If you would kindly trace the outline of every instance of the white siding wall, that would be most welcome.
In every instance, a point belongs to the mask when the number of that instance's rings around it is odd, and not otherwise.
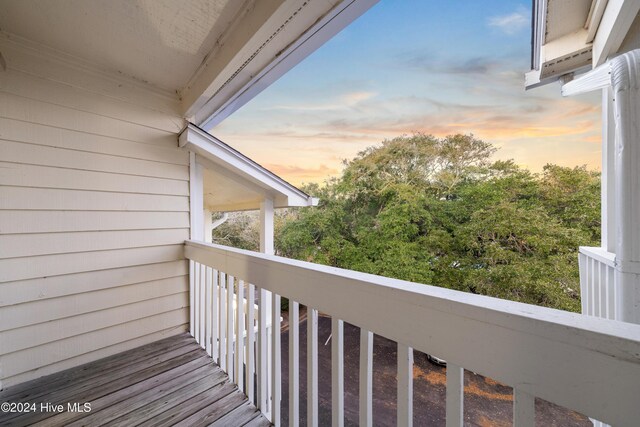
[[[177,148],[177,134],[184,123],[177,113],[177,102],[171,96],[150,92],[136,84],[61,62],[56,56],[20,47],[12,42],[0,38],[0,49],[8,68],[0,71],[0,379],[5,387],[185,331],[188,321],[188,264],[183,258],[183,241],[189,237],[189,155]]]

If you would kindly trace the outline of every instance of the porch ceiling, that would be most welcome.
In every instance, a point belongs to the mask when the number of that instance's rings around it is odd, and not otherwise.
[[[234,112],[373,5],[377,0],[211,0],[0,0],[0,36],[31,49],[41,50],[79,66],[133,79],[179,101],[178,113],[196,124],[210,128]]]
[[[204,197],[204,207],[209,210],[214,211],[254,210],[260,208],[260,204],[264,198],[264,194],[242,185],[237,180],[216,172],[216,169],[210,169],[204,169],[203,189]]]
[[[183,1],[167,0],[58,0],[54,1],[26,0],[17,1],[0,0],[0,27],[4,31],[20,36],[90,62],[105,70],[129,76],[157,87],[174,93],[184,87],[214,46],[217,39],[245,2],[226,0],[187,0]]]

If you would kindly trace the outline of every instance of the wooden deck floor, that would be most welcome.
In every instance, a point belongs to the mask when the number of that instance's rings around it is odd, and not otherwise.
[[[28,425],[57,426],[202,426],[269,426],[270,424],[235,386],[229,382],[227,377],[190,335],[182,334],[100,360],[9,388],[0,393],[0,402],[14,402],[29,403],[29,413],[0,412],[0,425],[24,426]],[[90,405],[90,411],[83,412],[86,403]]]

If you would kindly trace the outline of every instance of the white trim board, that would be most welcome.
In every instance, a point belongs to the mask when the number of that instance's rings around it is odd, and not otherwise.
[[[196,154],[198,158],[204,159],[201,163],[206,167],[211,168],[215,167],[216,171],[230,177],[236,177],[239,183],[259,194],[273,195],[277,208],[299,206],[316,206],[318,201],[263,167],[221,141],[193,124],[189,124],[179,135],[179,146]]]

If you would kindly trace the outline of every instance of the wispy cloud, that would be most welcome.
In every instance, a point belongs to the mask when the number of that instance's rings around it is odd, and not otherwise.
[[[477,1],[441,2],[434,0],[421,0],[417,2],[379,2],[377,18],[365,25],[350,27],[342,40],[311,56],[295,70],[216,128],[213,133],[293,183],[321,181],[329,175],[336,175],[342,168],[340,159],[350,159],[363,149],[399,135],[421,132],[439,137],[456,133],[473,133],[478,137],[501,148],[496,158],[512,159],[538,172],[548,161],[569,166],[586,163],[595,168],[599,165],[600,105],[598,96],[566,99],[560,97],[556,85],[524,92],[523,74],[528,68],[528,36],[529,10],[521,0],[502,10],[504,2],[486,0],[480,8]],[[381,35],[379,27],[394,19],[398,30]],[[427,38],[422,28],[434,30]],[[422,8],[425,13],[416,13],[415,8]],[[470,7],[459,7],[466,2]]]
[[[309,182],[320,181],[330,176],[336,176],[340,171],[336,168],[329,167],[323,164],[318,167],[311,167],[305,168],[305,167],[276,164],[267,164],[266,167],[275,173],[285,178],[294,184],[298,185],[304,182]]]
[[[416,53],[400,62],[407,67],[430,73],[457,74],[486,74],[499,67],[500,64],[493,58],[480,57],[466,58],[444,59],[433,53]]]
[[[498,29],[504,33],[510,35],[512,35],[527,27],[531,21],[527,10],[521,8],[510,14],[494,16],[488,19],[488,25]]]

